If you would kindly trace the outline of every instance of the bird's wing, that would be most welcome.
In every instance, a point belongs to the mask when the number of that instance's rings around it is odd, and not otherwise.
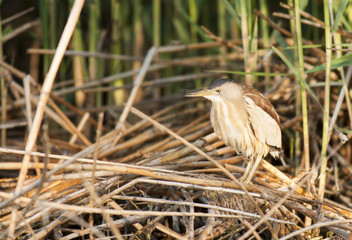
[[[246,87],[249,89],[245,89],[244,94],[244,98],[247,106],[247,110],[252,128],[253,132],[260,142],[279,148],[282,146],[281,139],[281,129],[278,115],[269,100],[268,100],[258,91],[248,86]]]

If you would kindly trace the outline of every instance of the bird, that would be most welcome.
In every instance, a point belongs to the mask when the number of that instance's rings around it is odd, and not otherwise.
[[[211,101],[211,107],[210,116],[211,124],[217,137],[221,140],[228,146],[248,159],[248,163],[244,173],[240,180],[242,183],[250,183],[256,169],[257,169],[263,158],[270,154],[275,158],[279,158],[282,147],[281,134],[281,126],[279,116],[270,101],[256,89],[246,84],[238,84],[228,78],[215,79],[208,89],[186,94],[186,97],[203,97]]]

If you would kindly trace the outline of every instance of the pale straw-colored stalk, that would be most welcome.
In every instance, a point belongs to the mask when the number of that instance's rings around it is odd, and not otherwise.
[[[65,51],[68,45],[77,22],[85,0],[76,0],[73,6],[62,35],[58,45],[57,50],[47,75],[46,76],[41,93],[40,98],[35,115],[32,126],[29,133],[28,140],[25,149],[26,153],[23,158],[22,165],[16,187],[15,193],[18,193],[22,190],[24,183],[28,170],[28,165],[30,161],[30,156],[29,154],[32,150],[35,144],[43,117],[44,112],[54,81]],[[15,208],[11,215],[11,222],[9,228],[8,238],[13,240],[17,219],[18,210]]]

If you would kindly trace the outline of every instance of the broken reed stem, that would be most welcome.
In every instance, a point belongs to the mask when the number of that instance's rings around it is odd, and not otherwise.
[[[17,28],[13,30],[4,37],[2,39],[2,43],[4,43],[14,38],[20,34],[27,31],[28,30],[32,28],[34,28],[40,26],[40,19],[37,19],[31,22],[26,23]]]
[[[10,23],[10,22],[15,20],[25,15],[30,12],[34,11],[35,9],[35,7],[31,7],[27,9],[20,12],[9,17],[4,19],[1,21],[1,25],[4,25]]]
[[[138,91],[143,81],[149,67],[154,57],[157,52],[157,48],[153,47],[148,51],[148,52],[141,68],[135,81],[134,82],[134,86],[131,92],[128,100],[121,114],[118,122],[115,127],[116,133],[118,134],[111,145],[113,148],[113,145],[114,147],[121,137],[124,130],[124,124],[130,111],[130,110],[135,99]]]
[[[90,116],[90,115],[87,111],[83,116],[77,127],[77,130],[80,132],[82,132],[82,130]],[[73,134],[70,139],[69,142],[69,144],[74,144],[77,139],[77,134]]]
[[[28,124],[28,129],[31,129],[32,123],[32,109],[30,97],[31,96],[30,83],[30,77],[28,74],[27,76],[23,78],[24,87],[24,91],[26,106],[26,117]]]
[[[87,146],[93,145],[92,144],[92,142],[84,135],[83,135],[71,121],[67,116],[54,102],[54,101],[49,98],[48,99],[48,103],[59,116],[60,118],[64,123],[66,129],[72,134],[76,134],[79,139]]]
[[[292,34],[288,31],[285,29],[280,27],[272,20],[266,16],[261,13],[260,11],[255,9],[254,12],[255,10],[256,15],[260,16],[262,20],[263,18],[268,24],[268,25],[277,30],[282,34],[288,37],[292,37]]]
[[[30,101],[31,92],[30,85],[31,77],[28,75],[23,78],[24,91],[26,104],[26,116],[28,127],[28,129],[31,129],[32,125],[32,111],[31,100]],[[41,174],[40,169],[36,169],[36,173],[39,177]],[[34,162],[39,163],[39,161],[38,157],[32,157],[34,158]],[[36,151],[36,146],[34,146],[34,151]]]
[[[279,178],[281,180],[286,184],[290,186],[295,185],[294,181],[272,165],[270,163],[263,159],[262,162],[261,166],[265,169],[270,172],[275,176]],[[299,194],[305,194],[305,193],[304,189],[300,187],[296,187],[296,192]]]

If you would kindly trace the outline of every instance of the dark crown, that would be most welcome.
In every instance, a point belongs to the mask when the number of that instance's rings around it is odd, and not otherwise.
[[[214,80],[210,86],[209,85],[209,89],[213,89],[222,85],[228,82],[233,82],[232,80],[223,78],[224,79],[218,79]]]

